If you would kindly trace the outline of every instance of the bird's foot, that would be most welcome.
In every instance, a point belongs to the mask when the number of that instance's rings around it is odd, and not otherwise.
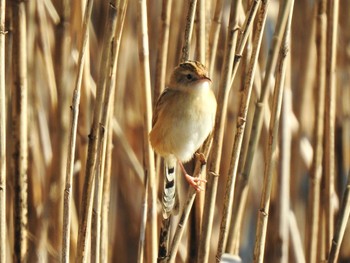
[[[189,184],[198,192],[202,191],[205,189],[199,184],[203,183],[206,183],[207,181],[207,180],[197,177],[190,176],[189,174],[185,173],[185,177]]]

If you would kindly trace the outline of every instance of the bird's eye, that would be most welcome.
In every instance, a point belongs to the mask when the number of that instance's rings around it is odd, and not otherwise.
[[[189,81],[190,80],[194,77],[190,74],[187,74],[186,77]]]

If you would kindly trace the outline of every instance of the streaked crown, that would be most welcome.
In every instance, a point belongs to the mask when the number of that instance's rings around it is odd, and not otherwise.
[[[179,84],[182,85],[186,85],[184,86],[190,85],[196,82],[196,81],[206,79],[210,81],[210,79],[208,76],[208,72],[205,66],[201,63],[197,61],[186,61],[184,62],[179,64],[175,69],[171,77],[170,84],[170,86],[175,86]]]

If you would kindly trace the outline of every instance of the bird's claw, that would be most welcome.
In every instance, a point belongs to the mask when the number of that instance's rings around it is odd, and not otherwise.
[[[201,183],[207,183],[207,181],[208,180],[197,177],[189,176],[191,175],[187,174],[185,175],[186,179],[191,186],[198,192],[202,191],[205,189],[200,186]]]

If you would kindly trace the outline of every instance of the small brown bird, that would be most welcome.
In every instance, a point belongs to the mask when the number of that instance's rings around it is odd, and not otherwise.
[[[163,199],[163,214],[166,219],[170,214],[175,202],[175,173],[176,163],[178,162],[184,173],[187,181],[198,191],[202,190],[200,183],[207,180],[191,177],[185,170],[182,163],[190,160],[195,152],[203,143],[213,129],[217,105],[214,93],[211,89],[211,80],[208,76],[207,68],[199,62],[195,61],[187,61],[177,66],[171,76],[170,82],[168,86],[160,96],[156,104],[153,119],[153,128],[150,133],[150,142],[156,153],[163,157],[165,161],[165,177]]]

